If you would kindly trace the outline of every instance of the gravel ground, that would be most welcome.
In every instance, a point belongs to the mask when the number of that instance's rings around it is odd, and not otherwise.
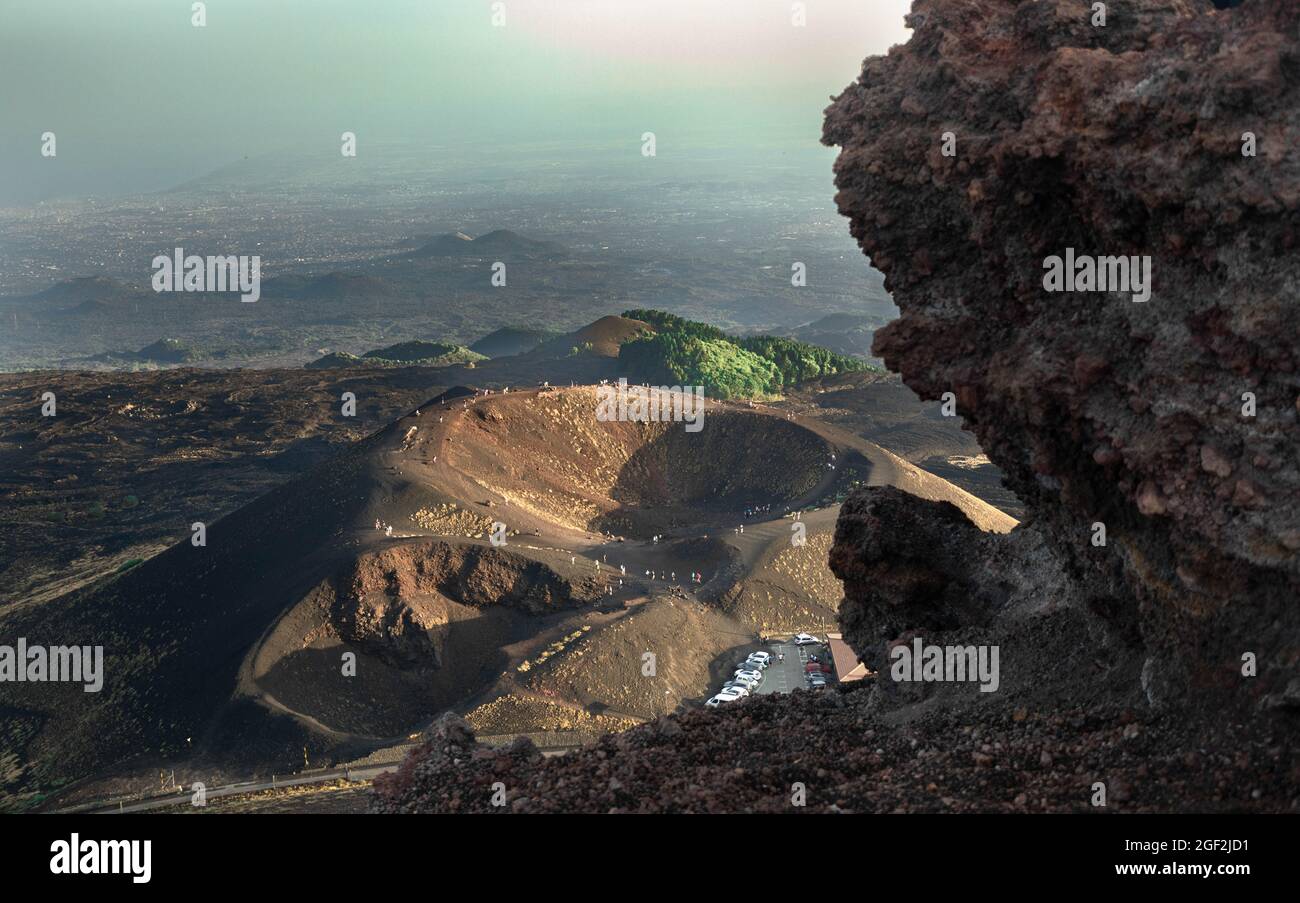
[[[1188,714],[1160,716],[1119,708],[1036,711],[997,705],[951,713],[878,715],[871,687],[754,698],[720,710],[665,717],[562,757],[543,760],[527,741],[496,751],[477,745],[463,721],[445,717],[397,773],[376,780],[372,812],[679,812],[702,813],[757,812],[1300,812],[1300,766],[1290,746],[1266,722],[1201,724]],[[1096,782],[1105,783],[1106,806],[1093,806]]]

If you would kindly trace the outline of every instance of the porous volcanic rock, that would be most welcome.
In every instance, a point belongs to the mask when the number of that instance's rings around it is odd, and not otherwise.
[[[1254,0],[1219,12],[1206,0],[1112,0],[1104,26],[1095,26],[1090,5],[1067,0],[915,0],[910,43],[867,61],[862,74],[827,110],[824,141],[843,147],[835,167],[838,204],[865,253],[882,272],[902,317],[877,333],[873,350],[925,399],[953,393],[958,411],[1029,511],[1028,523],[1072,580],[1066,602],[1111,618],[1136,618],[1145,657],[1141,680],[1150,703],[1204,702],[1205,674],[1228,676],[1223,689],[1237,705],[1280,700],[1300,660],[1300,252],[1300,6],[1289,0]],[[1048,293],[1044,286],[1045,259],[1069,248],[1079,255],[1149,255],[1153,274],[1150,300],[1132,301],[1130,293]],[[967,592],[951,549],[935,551],[925,573],[951,595]],[[1256,656],[1259,676],[1242,681],[1242,656]],[[1097,523],[1105,525],[1106,546],[1093,545]],[[847,547],[837,553],[846,574],[852,571]],[[954,530],[918,513],[932,531]],[[897,591],[915,592],[920,573]]]
[[[1190,733],[1183,718],[1113,707],[1067,708],[1057,711],[989,707],[977,719],[933,709],[898,723],[879,716],[870,691],[798,691],[794,694],[754,697],[715,711],[690,712],[603,737],[595,745],[545,759],[525,737],[502,749],[477,743],[465,723],[447,715],[395,772],[376,779],[369,811],[380,813],[620,813],[1169,812],[1279,812],[1300,810],[1300,774],[1290,750],[1267,724],[1224,720]],[[1096,781],[1108,788],[1105,809],[1094,805]]]

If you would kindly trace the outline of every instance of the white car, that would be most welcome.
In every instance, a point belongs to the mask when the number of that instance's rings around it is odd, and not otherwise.
[[[767,667],[771,663],[772,657],[770,653],[758,651],[760,652],[752,652],[747,659],[755,662],[762,663],[763,667]]]
[[[752,691],[754,689],[759,685],[761,679],[754,679],[746,677],[741,677],[737,675],[731,681],[727,682],[741,685]]]
[[[719,693],[733,693],[742,696],[746,696],[750,695],[750,688],[746,686],[738,681],[730,681],[719,690]]]
[[[822,642],[815,637],[806,633],[798,633],[793,638],[794,644],[798,646],[819,644]]]
[[[763,670],[767,668],[769,663],[761,660],[755,659],[751,657],[740,663],[739,663],[738,667],[754,670]]]
[[[730,688],[724,687],[717,692],[717,696],[724,699],[739,699],[749,695],[748,690],[741,688]]]
[[[705,705],[709,707],[717,707],[724,703],[736,701],[742,697],[731,695],[724,695],[718,694],[706,701]]]
[[[735,672],[734,676],[736,680],[745,679],[751,680],[757,683],[762,682],[762,676],[761,671],[740,669]]]

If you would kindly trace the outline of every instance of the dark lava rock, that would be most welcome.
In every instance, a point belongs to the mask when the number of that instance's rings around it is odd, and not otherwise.
[[[866,254],[883,273],[902,317],[878,332],[873,350],[925,399],[954,393],[958,412],[1027,507],[1029,525],[1071,582],[1058,602],[1097,614],[1123,633],[1132,621],[1142,637],[1144,690],[1152,703],[1252,704],[1293,680],[1300,657],[1300,297],[1300,155],[1300,6],[1287,0],[1256,0],[1226,13],[1186,0],[1114,0],[1103,28],[1075,1],[916,0],[909,44],[866,62],[862,75],[827,111],[824,140],[843,147],[836,165],[837,201]],[[936,546],[928,556],[915,544],[910,564],[874,565],[896,607],[951,611],[961,596],[985,592],[953,549],[938,547],[960,529],[935,513],[902,529]],[[1145,303],[1125,293],[1049,293],[1043,289],[1045,259],[1071,248],[1080,254],[1150,256],[1154,289]],[[1247,652],[1258,662],[1257,678],[1239,674]],[[985,557],[985,542],[967,538],[961,548]],[[1106,546],[1093,545],[1094,524],[1105,525]],[[838,554],[843,574],[854,572],[848,549]],[[945,132],[955,141],[956,155],[943,155]],[[1251,135],[1257,154],[1242,154]]]

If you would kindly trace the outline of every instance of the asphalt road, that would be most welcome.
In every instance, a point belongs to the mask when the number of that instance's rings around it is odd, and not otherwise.
[[[204,794],[208,800],[224,797],[327,782],[343,778],[355,781],[369,781],[381,774],[396,770],[400,762],[369,766],[336,768],[282,777],[272,781],[253,781],[237,783],[207,789]],[[183,789],[128,802],[124,800],[114,803],[101,802],[84,804],[61,810],[66,813],[83,813],[110,814],[144,812],[192,804],[192,793]],[[563,754],[570,748],[542,749],[542,756],[549,757]]]
[[[773,658],[770,666],[764,673],[764,678],[754,695],[763,695],[775,693],[790,693],[794,688],[804,686],[797,647],[792,644],[769,645],[768,650]],[[783,654],[785,661],[780,661]]]

